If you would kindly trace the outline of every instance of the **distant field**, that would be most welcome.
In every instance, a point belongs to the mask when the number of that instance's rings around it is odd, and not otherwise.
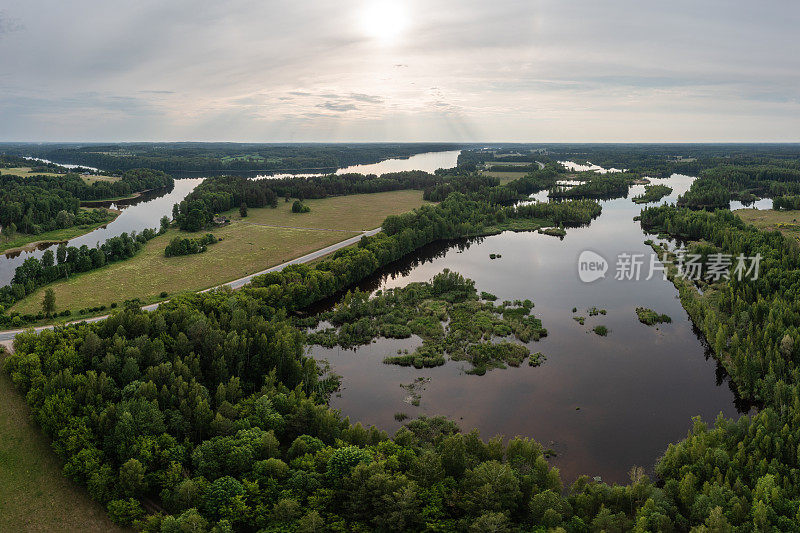
[[[0,252],[3,252],[20,248],[24,248],[39,242],[57,242],[69,240],[90,232],[113,221],[120,212],[115,211],[111,211],[116,215],[107,221],[96,224],[89,224],[60,229],[42,233],[37,235],[31,235],[20,233],[15,234],[12,238],[7,240],[0,236]]]
[[[2,492],[0,499],[0,531],[95,531],[99,532],[123,531],[109,520],[104,509],[90,498],[84,489],[71,482],[63,475],[61,462],[50,447],[49,440],[32,420],[30,411],[23,398],[13,386],[11,379],[4,371],[0,370],[0,485]],[[0,363],[4,358],[3,349],[0,345]]]
[[[64,174],[49,172],[33,171],[32,167],[13,167],[11,168],[0,168],[0,174],[11,175],[23,177],[36,176],[34,175],[55,176],[59,176]],[[85,183],[90,184],[99,181],[117,182],[122,178],[115,176],[93,175],[80,175]]]
[[[114,182],[120,181],[122,177],[116,176],[94,175],[84,174],[81,177],[85,183],[90,185],[94,183],[99,181]]]
[[[167,243],[177,235],[194,236],[174,229],[152,240],[134,258],[48,285],[55,290],[57,310],[70,309],[75,319],[78,310],[136,298],[149,302],[160,300],[159,294],[164,290],[171,295],[184,291],[197,291],[245,276],[306,254],[356,235],[361,231],[378,227],[386,216],[408,211],[423,204],[422,191],[395,191],[391,192],[338,197],[306,201],[311,213],[297,214],[291,213],[291,202],[280,201],[277,208],[250,209],[247,219],[241,219],[237,210],[227,213],[233,223],[211,231],[223,241],[210,245],[206,252],[194,255],[166,258],[163,253]],[[13,306],[11,310],[26,314],[36,314],[40,309],[44,288],[40,288],[31,295]]]
[[[0,168],[0,174],[18,176],[22,177],[26,177],[34,175],[57,176],[62,174],[55,173],[49,172],[39,172],[41,171],[32,172],[32,167],[12,167],[10,168]]]
[[[494,162],[486,162],[485,165],[488,169],[494,166],[521,166],[525,167],[533,165],[535,163],[527,162],[510,162],[496,161]]]
[[[507,183],[525,176],[529,172],[502,172],[487,170],[489,171],[485,170],[481,172],[482,174],[500,179],[501,184]]]
[[[769,210],[747,209],[740,209],[733,212],[746,222],[752,224],[760,229],[778,230],[794,239],[795,241],[800,242],[800,211],[781,211]]]

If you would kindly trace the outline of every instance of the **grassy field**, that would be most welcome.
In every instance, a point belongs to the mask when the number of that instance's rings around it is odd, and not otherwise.
[[[0,531],[123,531],[109,520],[104,509],[90,498],[84,489],[71,482],[63,475],[61,462],[50,447],[48,439],[31,419],[30,410],[6,373],[0,370],[0,485],[2,492],[0,499]],[[0,362],[5,357],[0,345]]]
[[[493,162],[486,162],[485,164],[486,168],[491,168],[494,166],[515,166],[526,167],[536,164],[529,162],[513,162],[495,161]]]
[[[305,201],[311,209],[311,213],[297,214],[291,212],[291,203],[280,201],[277,208],[250,209],[248,218],[240,219],[238,210],[227,213],[233,223],[212,231],[222,241],[208,247],[207,251],[201,254],[164,258],[164,248],[171,239],[179,235],[190,235],[173,229],[149,242],[134,258],[114,264],[49,285],[55,290],[57,310],[70,309],[73,313],[71,319],[79,318],[77,311],[83,308],[100,306],[135,298],[150,303],[161,300],[160,293],[164,291],[171,295],[185,291],[197,291],[251,274],[357,235],[361,231],[378,227],[387,215],[409,211],[423,203],[421,191],[396,191],[384,193],[347,196]],[[45,288],[41,288],[13,306],[11,310],[26,314],[36,314],[40,309]]]
[[[33,175],[58,176],[62,174],[47,172],[39,172],[41,171],[32,172],[32,167],[12,167],[8,168],[0,168],[0,174],[18,176],[23,177],[27,177]]]
[[[90,185],[94,183],[99,181],[114,182],[120,181],[122,177],[114,176],[96,175],[82,174],[81,176],[84,182]]]
[[[782,211],[768,210],[746,209],[739,209],[734,212],[744,221],[755,226],[760,229],[778,230],[788,236],[792,237],[796,242],[800,242],[800,211]]]
[[[12,175],[16,176],[25,177],[37,175],[52,176],[58,176],[64,174],[50,172],[34,171],[33,172],[32,167],[13,167],[9,168],[0,168],[0,174]],[[80,175],[86,184],[91,184],[98,181],[104,181],[115,182],[120,180],[121,177],[100,175]]]
[[[502,184],[521,178],[528,174],[528,172],[504,172],[485,170],[480,172],[485,175],[498,178]]]
[[[15,249],[22,249],[33,246],[37,243],[44,242],[57,242],[66,241],[88,233],[111,222],[119,215],[118,211],[108,210],[115,215],[108,220],[97,224],[88,224],[50,231],[35,235],[16,233],[12,238],[8,239],[0,236],[0,252],[15,251]]]

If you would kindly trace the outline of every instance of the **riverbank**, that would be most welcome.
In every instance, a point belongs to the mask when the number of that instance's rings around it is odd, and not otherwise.
[[[0,238],[0,252],[9,255],[25,251],[32,251],[42,247],[68,241],[86,234],[112,223],[121,213],[121,211],[108,208],[103,208],[112,216],[106,220],[98,223],[74,226],[33,235],[18,233],[11,239],[7,241]]]

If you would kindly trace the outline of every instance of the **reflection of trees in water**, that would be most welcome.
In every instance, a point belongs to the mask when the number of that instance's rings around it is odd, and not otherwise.
[[[315,303],[303,310],[303,314],[314,314],[330,310],[348,290],[358,289],[358,290],[371,293],[382,288],[387,281],[399,279],[408,277],[407,283],[418,281],[427,281],[427,279],[416,279],[412,274],[415,269],[422,265],[444,257],[452,249],[456,249],[459,253],[469,249],[471,245],[481,243],[485,237],[473,237],[469,238],[441,241],[437,241],[422,247],[398,260],[383,267],[364,279],[355,286]]]
[[[174,188],[174,184],[167,187],[145,191],[133,198],[114,201],[104,201],[102,200],[81,202],[81,206],[92,208],[104,207],[107,208],[115,207],[121,209],[156,199],[172,192]]]
[[[706,360],[712,359],[715,364],[715,371],[716,385],[721,386],[726,382],[733,395],[733,404],[739,414],[745,414],[759,410],[763,407],[756,400],[742,398],[739,393],[736,385],[724,367],[714,356],[713,350],[701,331],[694,324],[690,319],[692,330],[703,348],[704,354]]]

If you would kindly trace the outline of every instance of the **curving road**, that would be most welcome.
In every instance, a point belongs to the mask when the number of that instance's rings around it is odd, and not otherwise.
[[[363,236],[371,236],[376,234],[381,231],[381,228],[365,231],[358,235],[294,259],[255,273],[199,292],[205,292],[223,287],[229,287],[233,289],[237,289],[249,283],[255,277],[267,273],[281,270],[290,265],[309,262],[334,252],[342,248],[358,243]],[[12,330],[0,331],[0,343],[10,347],[11,342],[17,334],[25,331],[29,331],[31,328]],[[85,322],[89,323],[103,320],[110,315],[101,316],[77,320],[66,323],[71,324]],[[162,302],[143,306],[142,309],[148,311],[156,309]],[[53,329],[53,325],[32,328],[34,331],[39,332],[48,329]]]

